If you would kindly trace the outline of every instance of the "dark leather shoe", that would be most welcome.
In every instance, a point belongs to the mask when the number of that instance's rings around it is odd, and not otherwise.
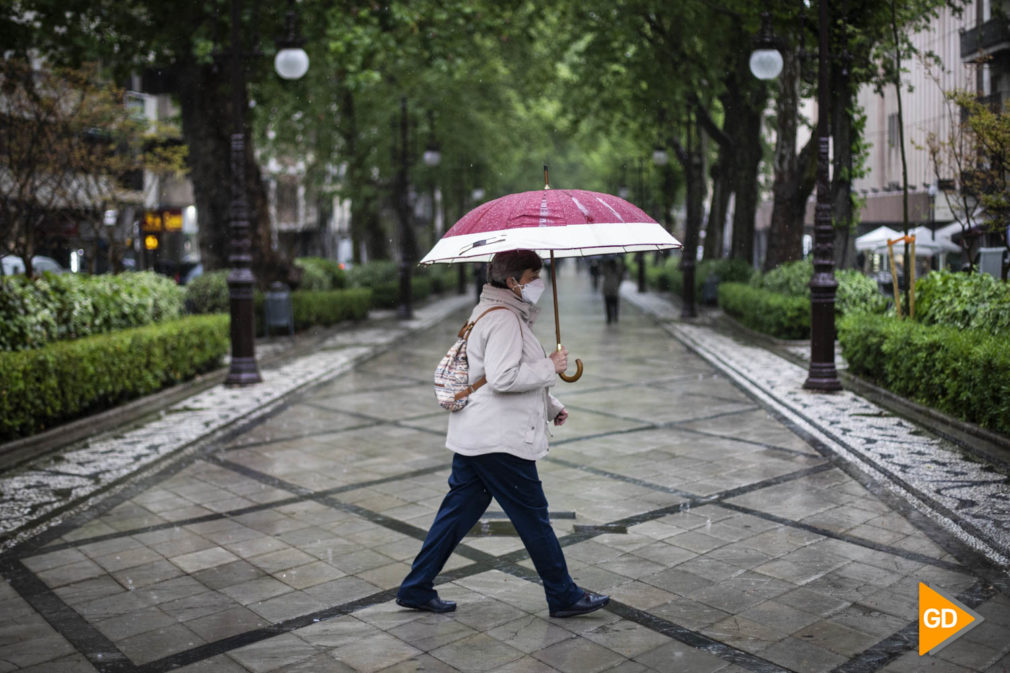
[[[551,611],[550,616],[556,618],[564,618],[586,614],[597,610],[603,607],[609,603],[610,597],[606,595],[597,594],[592,592],[586,591],[579,600],[567,607],[559,610]]]
[[[456,603],[452,601],[444,601],[436,597],[424,603],[416,603],[397,598],[396,603],[402,607],[417,610],[439,613],[453,612],[456,608]]]

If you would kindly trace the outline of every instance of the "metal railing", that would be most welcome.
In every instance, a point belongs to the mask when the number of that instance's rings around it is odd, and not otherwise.
[[[960,35],[960,53],[962,59],[967,60],[974,58],[982,52],[993,54],[1010,49],[1010,18],[1002,17],[992,19],[969,30],[963,31]]]

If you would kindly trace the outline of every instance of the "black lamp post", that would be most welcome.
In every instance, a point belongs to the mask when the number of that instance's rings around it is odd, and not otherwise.
[[[231,240],[228,261],[231,270],[228,277],[230,316],[231,361],[225,384],[229,386],[244,386],[262,382],[255,356],[254,276],[252,270],[252,243],[250,233],[250,218],[246,187],[246,130],[244,121],[246,85],[243,68],[241,29],[241,0],[231,0],[231,102],[234,125],[230,149],[231,188],[230,221]],[[286,79],[294,79],[302,76],[308,68],[308,56],[292,40],[294,15],[289,1],[289,41],[283,44],[275,62],[279,74]]]
[[[837,283],[834,274],[832,208],[830,199],[829,168],[829,124],[830,96],[828,70],[829,48],[828,0],[819,0],[818,32],[819,36],[818,63],[818,119],[817,124],[818,154],[814,227],[813,272],[809,285],[811,292],[811,353],[808,376],[803,385],[806,389],[829,392],[841,389],[835,365],[835,302]],[[771,55],[767,45],[760,45],[751,57],[751,71],[762,80],[776,77],[781,70],[782,60],[780,54]]]

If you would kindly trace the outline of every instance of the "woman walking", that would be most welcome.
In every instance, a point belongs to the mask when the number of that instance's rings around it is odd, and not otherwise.
[[[403,607],[434,612],[455,611],[456,603],[440,599],[432,584],[455,548],[485,512],[493,497],[507,514],[521,538],[542,581],[551,617],[570,617],[594,611],[609,603],[609,597],[580,589],[570,577],[561,547],[548,518],[548,505],[534,462],[548,453],[548,422],[561,426],[569,416],[564,407],[548,390],[567,367],[567,352],[565,348],[547,355],[530,328],[540,310],[535,306],[545,288],[540,276],[542,261],[533,251],[522,250],[497,253],[489,265],[488,279],[470,321],[498,306],[509,310],[491,310],[472,328],[467,345],[470,384],[485,375],[488,383],[470,395],[468,405],[449,416],[446,446],[454,453],[448,491],[410,571],[399,588],[396,601]]]

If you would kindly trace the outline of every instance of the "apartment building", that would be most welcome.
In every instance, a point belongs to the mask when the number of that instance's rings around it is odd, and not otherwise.
[[[961,177],[953,166],[935,166],[926,147],[928,135],[935,134],[941,142],[950,141],[964,112],[944,97],[947,91],[973,92],[980,100],[996,109],[1006,110],[1010,92],[1010,0],[973,0],[959,15],[946,8],[928,28],[911,37],[921,55],[936,54],[939,64],[924,57],[903,62],[902,112],[909,193],[908,206],[910,227],[925,226],[937,236],[951,238],[956,244],[964,236],[974,257],[979,249],[1005,245],[1004,235],[964,231],[962,210]],[[867,117],[865,139],[870,146],[866,164],[868,174],[854,182],[853,188],[866,200],[860,215],[860,235],[883,225],[901,231],[903,223],[903,182],[897,89],[891,85],[881,95],[864,86],[857,99]],[[958,266],[964,262],[956,252],[919,262],[925,266]],[[879,264],[879,260],[869,259],[868,264]]]

